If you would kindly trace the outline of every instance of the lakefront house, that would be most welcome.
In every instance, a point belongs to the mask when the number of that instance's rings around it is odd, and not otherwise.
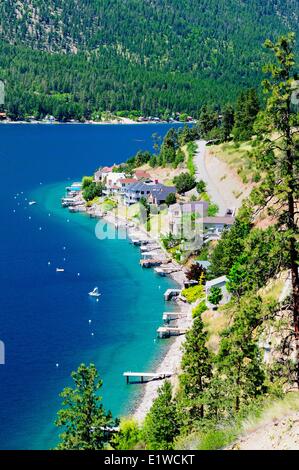
[[[186,220],[192,218],[200,220],[208,213],[208,203],[205,201],[193,201],[195,202],[179,203],[174,204],[169,207],[169,223],[170,233],[176,237],[181,237],[183,233],[183,226]]]
[[[174,186],[170,187],[164,185],[155,180],[155,182],[151,181],[139,181],[135,183],[131,184],[125,189],[124,194],[124,203],[129,206],[138,202],[143,198],[147,199],[149,203],[159,205],[166,202],[165,201],[167,197],[170,193],[176,193],[176,189]]]

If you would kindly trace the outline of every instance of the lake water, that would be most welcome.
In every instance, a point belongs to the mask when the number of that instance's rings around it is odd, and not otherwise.
[[[142,269],[139,265],[139,251],[126,240],[98,240],[95,235],[96,221],[80,214],[71,214],[60,207],[60,199],[68,183],[90,174],[99,166],[122,162],[141,149],[152,150],[152,133],[164,136],[171,125],[113,125],[103,126],[79,125],[0,125],[1,222],[0,239],[0,339],[5,345],[6,363],[0,367],[0,449],[47,449],[56,446],[58,431],[53,424],[61,402],[59,394],[64,387],[71,384],[70,375],[82,362],[95,363],[104,382],[102,393],[105,407],[110,408],[115,416],[129,413],[140,391],[140,386],[126,386],[122,373],[126,370],[151,369],[161,356],[166,343],[156,341],[156,329],[161,323],[161,317],[165,307],[162,293],[173,284],[171,280],[159,277],[151,270]],[[98,303],[87,294],[95,286],[99,286],[102,295]],[[28,202],[34,198],[39,204],[29,206]],[[56,274],[56,267],[63,267],[65,272]]]

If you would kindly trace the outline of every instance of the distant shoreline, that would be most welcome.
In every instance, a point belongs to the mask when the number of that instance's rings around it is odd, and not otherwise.
[[[31,121],[0,121],[0,125],[45,125],[49,126],[62,125],[97,125],[95,126],[102,125],[147,125],[152,124],[159,125],[163,124],[163,125],[167,124],[171,125],[194,124],[197,122],[195,121],[182,122],[176,121],[172,122],[166,121],[147,121],[139,122],[131,120],[125,120],[127,121],[121,120],[123,121],[107,121],[97,122],[93,121],[79,122],[62,122],[58,121],[54,122],[34,121],[30,122]]]

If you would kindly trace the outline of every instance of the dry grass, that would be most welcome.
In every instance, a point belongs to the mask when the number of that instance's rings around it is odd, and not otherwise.
[[[288,276],[288,272],[286,271],[282,271],[277,278],[273,279],[270,280],[266,286],[259,290],[259,294],[263,299],[265,301],[272,301],[270,300],[278,301]]]
[[[227,306],[220,307],[217,311],[209,310],[202,314],[202,319],[204,323],[205,329],[208,334],[208,338],[207,345],[208,349],[214,353],[218,352],[220,341],[221,339],[220,334],[231,324],[233,316],[233,312],[229,305],[225,305]]]
[[[253,150],[250,142],[245,142],[238,145],[232,142],[222,144],[209,147],[209,151],[218,158],[227,164],[229,167],[235,171],[243,183],[246,184],[253,181],[253,178],[256,172],[253,165],[252,161],[249,157],[249,153]]]
[[[137,169],[143,170],[149,173],[154,180],[156,179],[161,183],[166,185],[167,186],[172,186],[173,184],[173,178],[181,173],[186,171],[186,167],[184,163],[177,168],[176,169],[167,167],[168,168],[156,167],[158,168],[153,168],[148,165],[144,165]]]

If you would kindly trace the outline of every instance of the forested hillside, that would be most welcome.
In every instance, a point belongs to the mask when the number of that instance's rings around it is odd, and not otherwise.
[[[7,107],[12,117],[28,115],[42,116],[46,113],[68,117],[89,117],[93,111],[136,110],[144,114],[162,114],[166,111],[184,111],[196,115],[203,104],[207,103],[218,106],[235,99],[240,89],[259,84],[261,63],[265,62],[265,51],[260,47],[264,40],[289,30],[298,31],[299,4],[297,0],[116,0],[30,0],[26,1],[7,0],[0,2],[0,78],[5,80],[7,85]]]

